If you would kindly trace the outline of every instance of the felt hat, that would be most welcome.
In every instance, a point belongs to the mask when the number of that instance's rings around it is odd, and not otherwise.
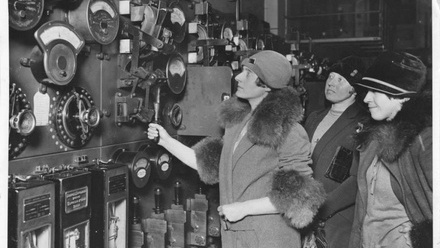
[[[364,64],[361,58],[356,56],[350,56],[342,59],[337,62],[330,67],[329,72],[333,72],[337,73],[343,77],[352,85],[357,83],[361,81],[366,69]]]
[[[420,59],[413,55],[403,52],[394,52],[390,51],[380,54],[368,69],[361,81],[357,85],[371,90],[381,92],[391,96],[410,97],[421,92],[426,83],[426,67]]]
[[[246,66],[251,70],[267,85],[272,88],[277,89],[287,87],[290,80],[293,74],[292,66],[285,56],[277,52],[269,50],[265,50],[255,54],[248,58],[245,58],[242,62],[242,66]]]

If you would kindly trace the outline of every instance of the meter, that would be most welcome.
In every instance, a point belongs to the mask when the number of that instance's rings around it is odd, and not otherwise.
[[[182,56],[179,54],[172,54],[169,58],[167,63],[166,70],[166,76],[168,85],[171,91],[175,94],[179,94],[184,90],[186,83],[187,73],[187,69]]]
[[[76,32],[72,26],[64,22],[58,21],[52,21],[44,24],[36,31],[34,35],[41,49],[35,47],[31,55],[30,64],[31,70],[34,76],[39,82],[50,83],[63,86],[69,83],[73,78],[76,72],[77,66],[77,56],[84,45],[84,39]]]
[[[69,11],[68,16],[68,21],[84,38],[88,42],[96,42],[105,45],[109,44],[114,41],[118,33],[119,25],[119,15],[116,7],[111,0],[84,0],[79,7],[74,10]]]
[[[149,162],[151,165],[152,169],[157,177],[162,180],[166,180],[171,175],[172,169],[172,158],[168,151],[161,147],[149,144],[145,144],[141,146],[140,145],[139,151],[142,151],[148,154]]]
[[[20,31],[24,31],[29,30],[35,27],[39,22],[42,16],[44,8],[44,0],[9,0],[8,4],[9,16],[9,23],[10,27],[16,30]]]
[[[27,145],[27,139],[30,134],[34,131],[36,124],[36,119],[32,111],[31,106],[25,94],[20,87],[18,87],[16,83],[11,83],[9,87],[9,158],[11,159],[16,157],[24,150]]]
[[[138,188],[142,188],[148,183],[150,176],[151,172],[151,168],[148,154],[142,151],[134,152],[136,151],[128,151],[124,149],[119,149],[113,153],[112,159],[115,163],[122,164],[126,165],[128,167],[130,175],[130,181]]]
[[[222,26],[221,40],[222,39],[227,39],[228,41],[232,41],[234,37],[234,34],[232,28],[226,25],[226,24],[225,22]]]

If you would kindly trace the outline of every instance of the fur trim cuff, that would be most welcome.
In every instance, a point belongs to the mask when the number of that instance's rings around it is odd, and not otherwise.
[[[219,167],[220,157],[223,145],[223,142],[221,138],[217,138],[207,137],[199,142],[193,146],[196,156],[198,170],[197,170],[201,180],[205,183],[210,185],[215,184],[219,182]]]
[[[311,223],[319,208],[324,203],[326,196],[325,191],[321,183],[308,176],[301,176],[295,171],[278,171],[274,176],[272,185],[272,189],[269,193],[269,198],[281,214],[289,220],[293,227],[298,228],[303,228]]]

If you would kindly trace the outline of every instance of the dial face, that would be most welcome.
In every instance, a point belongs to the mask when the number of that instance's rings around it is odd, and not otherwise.
[[[158,163],[159,167],[158,169],[163,172],[167,172],[170,168],[170,157],[168,153],[162,153],[158,159]]]
[[[35,61],[42,61],[46,73],[46,77],[50,79],[50,82],[59,85],[66,85],[72,80],[76,72],[76,56],[83,47],[85,43],[84,40],[75,30],[70,24],[60,21],[52,21],[44,24],[35,32],[35,37],[41,49],[44,53],[44,60],[37,58],[40,57],[39,53],[35,53]],[[35,66],[36,71],[34,73],[39,74],[38,66]]]
[[[9,6],[8,4],[9,14],[9,23],[10,27],[16,30],[23,31],[31,29],[37,25],[41,18],[44,8],[44,0],[9,0]]]
[[[68,43],[73,46],[76,50],[80,50],[84,44],[84,41],[71,29],[65,24],[58,25],[54,23],[53,25],[46,25],[41,27],[38,32],[38,36],[39,40],[42,44],[41,45],[45,47],[49,46],[49,44],[55,41],[64,41]]]
[[[234,36],[232,29],[228,27],[225,27],[223,31],[223,39],[228,39],[226,40],[232,41]]]
[[[96,41],[102,44],[108,44],[112,42],[116,37],[119,27],[119,18],[118,14],[114,5],[106,1],[99,0],[97,1],[91,2],[88,12],[88,20],[91,34]]]
[[[148,160],[145,158],[140,158],[140,159],[136,161],[134,166],[134,170],[136,173],[137,177],[142,179],[143,178],[147,175],[147,171],[146,168],[147,168],[149,164],[148,165]]]
[[[173,12],[171,12],[171,22],[173,23],[177,23],[181,26],[183,26],[185,22],[185,17],[183,11],[180,9],[175,7],[174,9],[173,7]]]
[[[35,124],[35,117],[31,111],[31,106],[25,94],[19,86],[13,82],[9,87],[9,117],[10,121],[9,132],[9,158],[11,159],[16,157],[24,150],[27,145],[27,136],[34,130]]]
[[[174,94],[179,94],[184,90],[186,83],[186,69],[187,69],[182,57],[180,55],[176,54],[172,55],[168,61],[167,66],[167,73],[166,71],[168,81],[168,85],[171,90]]]

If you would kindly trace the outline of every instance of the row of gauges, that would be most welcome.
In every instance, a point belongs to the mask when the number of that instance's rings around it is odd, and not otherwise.
[[[119,27],[119,15],[116,7],[111,0],[71,0],[67,1],[62,1],[62,6],[75,6],[75,8],[68,10],[68,23],[72,25],[84,38],[88,42],[97,42],[101,44],[109,44],[116,38]],[[11,28],[20,31],[25,31],[30,30],[37,26],[42,18],[46,6],[52,6],[59,2],[59,0],[50,0],[45,3],[45,0],[9,0],[9,24]],[[53,37],[52,32],[48,33]],[[70,4],[65,2],[71,2]]]

